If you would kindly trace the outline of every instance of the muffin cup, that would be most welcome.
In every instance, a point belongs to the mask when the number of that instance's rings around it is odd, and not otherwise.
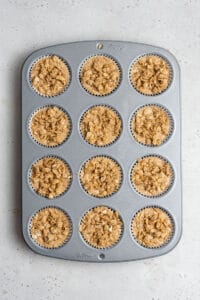
[[[85,111],[82,114],[79,123],[79,131],[81,136],[86,143],[94,147],[101,148],[105,148],[114,144],[117,142],[121,135],[123,130],[123,121],[121,116],[117,110],[111,106],[106,104],[97,104],[99,105],[94,105],[90,107]],[[91,109],[95,108],[96,107],[105,107],[113,111],[117,116],[121,122],[121,130],[120,132],[113,141],[107,144],[103,145],[97,145],[89,143],[84,137],[81,130],[81,124],[85,116]]]
[[[44,198],[50,201],[52,201],[58,198],[59,198],[68,192],[72,183],[73,176],[72,174],[72,170],[69,164],[62,158],[58,156],[54,155],[46,155],[48,156],[44,156],[34,161],[29,168],[27,181],[29,186],[33,192],[35,194],[40,197]],[[48,198],[48,197],[36,192],[32,185],[30,178],[31,178],[32,169],[33,165],[37,163],[39,161],[46,158],[53,158],[58,159],[64,163],[68,169],[69,173],[70,173],[70,177],[68,185],[67,184],[65,191],[60,194],[52,198]]]
[[[34,61],[32,63],[29,69],[28,76],[28,81],[30,86],[32,90],[40,96],[44,97],[45,98],[53,98],[58,96],[64,93],[68,88],[71,82],[71,78],[72,76],[70,67],[66,61],[61,57],[55,54],[47,54],[49,55],[44,55],[39,57]],[[37,63],[41,60],[45,58],[48,58],[53,56],[55,56],[59,58],[65,65],[66,66],[69,78],[69,79],[66,85],[63,89],[63,90],[58,93],[58,94],[50,96],[49,95],[45,95],[41,93],[32,85],[31,74],[33,68],[36,64]]]
[[[173,79],[173,69],[171,64],[168,59],[161,55],[156,53],[149,53],[141,55],[134,60],[132,62],[129,71],[129,80],[132,87],[139,93],[145,96],[157,96],[162,94],[166,91],[168,90],[172,83]],[[160,58],[164,60],[167,64],[169,68],[170,72],[169,77],[169,81],[168,85],[165,89],[158,93],[147,94],[140,91],[136,88],[133,82],[131,77],[132,73],[132,70],[136,63],[143,57],[147,57],[148,56],[155,56]]]
[[[162,156],[157,154],[148,154],[150,155],[145,155],[137,159],[133,165],[132,164],[130,175],[130,182],[132,187],[136,193],[144,197],[148,198],[152,198],[152,199],[161,197],[168,193],[171,189],[174,183],[175,179],[175,173],[172,165],[169,161],[169,160]],[[171,173],[171,178],[170,183],[166,190],[165,190],[161,193],[157,195],[147,195],[143,194],[137,190],[137,189],[134,184],[132,180],[132,175],[134,168],[137,164],[139,160],[146,158],[148,157],[154,157],[159,158],[165,162],[169,164]]]
[[[38,108],[32,112],[27,123],[27,130],[29,134],[31,139],[37,144],[40,146],[51,149],[52,148],[56,148],[64,144],[69,138],[71,134],[72,130],[72,121],[70,116],[66,110],[60,106],[55,104],[51,104],[49,105],[45,105],[41,107]],[[56,145],[51,146],[45,145],[37,141],[34,137],[32,133],[31,127],[31,123],[33,118],[37,113],[43,109],[47,108],[51,108],[56,107],[60,110],[63,111],[67,118],[70,126],[69,131],[65,139],[60,143]]]
[[[113,158],[107,155],[95,155],[97,156],[93,156],[84,162],[81,167],[79,173],[79,180],[81,187],[87,194],[88,195],[94,197],[98,199],[103,199],[108,198],[112,196],[117,193],[120,189],[122,185],[123,181],[123,173],[121,165]],[[102,158],[106,158],[111,160],[119,166],[120,176],[120,182],[118,188],[113,192],[112,193],[105,196],[99,197],[93,194],[90,194],[84,187],[82,183],[81,177],[81,173],[86,163],[90,161],[90,160],[96,158],[100,158],[98,157]]]
[[[116,242],[112,244],[109,246],[105,247],[101,247],[95,246],[90,243],[85,239],[83,235],[80,231],[80,229],[79,229],[79,233],[82,239],[86,244],[86,245],[90,245],[89,246],[98,250],[107,250],[112,248],[116,246],[120,241],[123,235],[124,229],[124,223],[121,216],[120,215],[119,213],[119,219],[120,219],[122,223],[121,230],[119,237],[116,241]],[[92,208],[88,210],[82,215],[81,220],[79,224],[79,228],[82,222],[82,221],[87,214],[88,213],[92,211],[96,208],[100,207],[104,207],[114,212],[116,212],[116,210],[106,205],[97,205],[99,206],[92,207]]]
[[[158,249],[163,248],[170,243],[174,236],[176,227],[175,224],[174,218],[172,216],[167,210],[157,205],[148,205],[150,206],[146,206],[138,210],[134,215],[131,221],[131,229],[130,227],[132,238],[133,236],[134,241],[142,247],[148,249]],[[135,236],[133,232],[133,222],[138,213],[142,211],[147,208],[158,208],[164,212],[165,213],[166,213],[170,220],[172,225],[172,231],[169,237],[164,243],[159,246],[152,247],[144,245],[145,244],[140,243],[136,237]]]
[[[122,73],[121,68],[119,64],[116,59],[111,56],[110,55],[101,53],[102,54],[96,54],[88,56],[90,57],[85,58],[81,64],[81,66],[79,70],[79,81],[82,88],[88,93],[93,96],[99,97],[103,97],[108,96],[115,92],[118,88],[121,83],[122,79]],[[112,60],[114,64],[118,67],[119,75],[119,80],[115,87],[111,92],[104,94],[96,94],[89,91],[84,87],[81,81],[81,76],[83,68],[86,62],[92,58],[96,57],[100,57],[98,56],[105,57],[106,57]]]
[[[135,141],[139,144],[143,146],[144,146],[148,147],[153,148],[159,147],[163,145],[169,141],[174,131],[174,120],[172,116],[172,115],[169,110],[162,105],[154,103],[150,104],[148,104],[140,106],[134,111],[131,117],[129,124],[131,134]],[[166,137],[161,144],[158,145],[146,144],[139,141],[137,139],[133,130],[132,125],[133,120],[137,113],[141,108],[148,107],[152,107],[150,106],[155,106],[159,108],[160,108],[165,111],[168,116],[170,120],[170,128],[169,133]]]
[[[62,209],[62,208],[55,206],[45,206],[34,213],[31,217],[28,223],[28,233],[30,238],[33,242],[34,243],[38,246],[45,249],[49,250],[58,249],[62,247],[67,243],[68,243],[72,235],[73,228],[72,221],[67,212]],[[70,227],[68,236],[67,237],[63,242],[62,244],[57,247],[46,247],[37,242],[36,239],[33,238],[31,234],[31,227],[33,219],[37,214],[38,213],[47,209],[49,209],[50,208],[55,209],[60,211],[65,214],[65,215],[69,222]]]

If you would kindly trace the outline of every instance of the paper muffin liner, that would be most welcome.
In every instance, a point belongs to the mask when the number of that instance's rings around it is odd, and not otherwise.
[[[31,217],[28,223],[28,234],[32,241],[38,246],[44,249],[50,250],[57,249],[58,249],[62,247],[67,243],[68,243],[72,235],[73,229],[73,224],[71,219],[67,212],[63,209],[59,207],[55,206],[46,206],[36,211]],[[70,230],[69,228],[69,233],[65,240],[57,247],[46,247],[37,242],[36,239],[33,238],[31,234],[31,227],[33,219],[39,212],[44,211],[50,208],[55,209],[60,211],[64,213],[69,222]]]
[[[72,74],[71,69],[67,61],[58,55],[54,54],[46,54],[48,55],[43,55],[39,57],[35,60],[32,63],[29,69],[28,74],[28,78],[29,84],[32,90],[40,96],[44,97],[45,98],[54,98],[64,93],[68,88],[71,82]],[[45,58],[51,57],[54,56],[55,56],[61,60],[65,65],[66,66],[69,77],[69,79],[66,85],[63,89],[63,90],[58,93],[58,94],[50,96],[49,95],[45,95],[41,93],[32,85],[31,74],[32,70],[36,63],[37,63],[41,60]]]
[[[149,97],[156,96],[163,94],[166,91],[168,90],[172,83],[173,79],[173,69],[171,64],[168,59],[160,54],[156,53],[149,53],[141,55],[134,60],[133,60],[129,69],[129,80],[131,84],[132,87],[139,93],[145,96],[151,96]],[[165,89],[158,93],[147,94],[143,93],[135,87],[134,83],[133,82],[131,77],[132,73],[132,70],[136,63],[143,57],[147,57],[148,56],[155,56],[160,58],[164,60],[167,64],[169,68],[170,72],[169,77],[169,81],[168,85]]]
[[[123,129],[123,121],[121,116],[117,110],[113,107],[109,105],[105,104],[96,104],[98,105],[93,105],[83,112],[80,119],[79,124],[79,131],[81,135],[81,136],[86,143],[94,147],[101,148],[105,148],[114,144],[115,144],[120,137],[122,133]],[[121,122],[121,130],[120,132],[113,141],[107,144],[103,145],[98,145],[92,144],[85,139],[82,133],[81,128],[81,124],[85,116],[91,109],[95,108],[96,107],[105,107],[113,111],[117,116]]]
[[[38,108],[33,111],[30,116],[27,123],[27,130],[29,134],[29,135],[34,142],[40,146],[51,149],[56,148],[64,144],[69,138],[71,134],[72,130],[72,122],[71,118],[69,114],[65,109],[58,105],[54,104],[48,104],[50,105],[45,105]],[[70,125],[69,131],[65,139],[60,143],[56,145],[51,146],[45,145],[39,142],[35,139],[33,133],[32,135],[31,127],[31,123],[33,118],[37,113],[43,109],[48,108],[54,108],[52,107],[56,107],[64,113],[68,120]]]
[[[85,239],[83,235],[80,231],[80,227],[79,229],[79,233],[84,242],[91,247],[98,250],[107,250],[112,248],[116,246],[120,241],[123,235],[124,229],[124,223],[122,218],[120,214],[118,213],[119,214],[118,216],[122,223],[121,228],[121,230],[118,238],[114,243],[109,246],[105,247],[101,247],[95,246],[90,243]],[[79,228],[82,223],[84,219],[87,214],[88,213],[92,211],[96,208],[101,207],[105,207],[107,209],[111,210],[113,212],[118,212],[118,211],[106,205],[99,205],[94,207],[93,207],[85,212],[81,217],[81,221],[79,223]]]
[[[79,171],[79,181],[82,188],[87,194],[88,195],[98,199],[103,199],[108,198],[112,196],[117,193],[120,189],[122,185],[123,181],[123,173],[121,165],[119,164],[117,160],[108,155],[95,155],[86,160],[82,165]],[[102,158],[106,158],[111,160],[119,166],[120,178],[120,182],[118,188],[110,194],[107,195],[102,197],[99,197],[93,194],[90,194],[84,187],[82,183],[81,177],[81,173],[86,163],[90,161],[90,160],[96,158],[100,158],[98,157]]]
[[[130,130],[131,134],[136,142],[141,145],[147,147],[154,148],[159,147],[163,145],[168,142],[168,141],[171,137],[174,131],[174,120],[172,115],[170,111],[164,106],[160,104],[154,103],[150,104],[147,104],[139,106],[133,113],[130,120],[129,125]],[[153,107],[151,106],[155,106],[161,109],[166,112],[167,116],[169,117],[170,123],[170,128],[169,133],[164,140],[163,140],[161,144],[157,145],[151,145],[143,143],[137,140],[137,139],[133,130],[132,126],[132,122],[134,118],[139,110],[145,107]]]
[[[169,242],[173,239],[175,232],[176,228],[174,219],[170,213],[164,208],[160,206],[156,205],[147,205],[137,211],[134,215],[131,221],[131,225],[130,228],[132,236],[138,245],[142,246],[143,248],[150,249],[159,249],[164,247],[169,244]],[[133,224],[134,220],[138,213],[142,211],[147,208],[157,208],[163,211],[169,218],[172,225],[172,229],[171,233],[169,237],[164,243],[159,246],[151,247],[152,246],[147,246],[139,242],[139,241],[135,236],[133,232]]]
[[[134,163],[131,168],[130,177],[130,182],[132,187],[136,193],[144,197],[153,199],[156,198],[162,197],[168,193],[171,189],[174,183],[175,179],[175,174],[174,169],[171,163],[169,160],[162,156],[158,154],[148,154],[138,158]],[[146,158],[148,157],[154,157],[159,158],[165,162],[169,164],[171,173],[171,178],[169,186],[161,193],[157,195],[146,195],[138,191],[134,184],[132,180],[132,176],[134,168],[137,164],[139,160]]]
[[[69,164],[62,158],[56,155],[45,155],[47,156],[42,156],[42,157],[34,161],[29,168],[28,173],[28,179],[27,177],[28,184],[31,189],[36,195],[46,199],[50,201],[54,200],[61,197],[62,196],[67,193],[71,186],[73,178],[72,171],[72,170]],[[60,194],[52,198],[48,198],[48,197],[41,194],[35,191],[34,187],[32,185],[30,178],[31,178],[32,170],[33,165],[37,163],[39,161],[46,158],[53,158],[58,159],[63,162],[69,171],[70,175],[70,177],[69,182],[64,191]]]
[[[122,80],[122,70],[120,65],[116,59],[110,55],[103,53],[99,53],[101,54],[97,54],[91,55],[85,58],[81,64],[81,67],[79,69],[79,81],[82,88],[89,94],[93,96],[100,97],[104,97],[110,95],[116,91],[120,85]],[[87,90],[88,89],[84,87],[81,81],[81,77],[83,68],[86,62],[92,58],[94,58],[95,57],[106,57],[112,60],[114,64],[118,67],[119,75],[119,80],[115,87],[111,92],[104,94],[101,95],[93,93]]]

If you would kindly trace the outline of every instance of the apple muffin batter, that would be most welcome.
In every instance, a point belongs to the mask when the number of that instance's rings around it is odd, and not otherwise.
[[[69,70],[67,66],[58,56],[54,55],[50,56],[47,56],[40,59],[34,63],[31,69],[30,76],[32,87],[41,95],[50,97],[55,96],[60,94],[65,90],[69,83],[70,79],[70,74]]]
[[[123,227],[123,223],[117,211],[115,211],[105,206],[100,206],[92,209],[87,212],[82,219],[79,228],[79,230],[82,235],[84,240],[89,244],[94,247],[99,248],[106,248],[110,247],[114,245],[119,241],[122,231]]]
[[[44,146],[52,147],[57,146],[61,144],[66,140],[69,135],[71,128],[71,124],[68,116],[63,110],[56,106],[48,106],[42,108],[34,114],[32,118],[31,119],[29,126],[30,128],[31,134],[35,141]]]
[[[121,168],[117,162],[112,159],[108,157],[101,156],[97,156],[88,160],[83,166],[80,173],[80,180],[83,187],[86,192],[91,195],[97,197],[101,198],[109,196],[116,192],[120,188],[122,177],[122,172]]]
[[[81,69],[80,76],[80,81],[85,90],[89,92],[90,94],[98,96],[104,96],[109,94],[113,92],[117,87],[120,81],[120,70],[117,64],[114,60],[109,57],[102,55],[98,55],[87,59],[85,63],[83,65]]]
[[[166,110],[161,107],[157,105],[147,105],[137,110],[132,120],[131,124],[131,128],[133,135],[137,141],[145,145],[152,146],[159,146],[164,143],[169,136],[171,131],[172,126],[172,122],[170,117]]]
[[[58,158],[54,157],[46,157],[42,158],[32,165],[31,171],[29,179],[32,187],[34,191],[40,195],[49,199],[52,199],[59,196],[65,192],[68,188],[71,182],[71,172],[69,168],[65,162]]]
[[[69,239],[71,231],[71,223],[69,219],[65,213],[60,209],[52,207],[42,209],[36,213],[32,219],[30,226],[30,234],[33,240],[38,244],[43,247],[48,248],[57,248],[61,246]]]
[[[119,136],[122,130],[122,122],[119,116],[115,110],[106,106],[100,105],[99,106],[95,106],[89,109],[83,116],[80,126],[81,133],[83,137],[86,141],[92,145],[99,146],[105,146],[110,144],[116,140]]]
[[[138,59],[133,65],[131,69],[130,77],[132,84],[138,92],[147,95],[156,95],[161,93],[166,90],[169,85],[171,81],[171,70],[169,65],[167,61],[159,56],[155,55],[145,55]]]
[[[173,223],[171,219],[167,213],[163,209],[156,207],[147,207],[138,212],[133,219],[132,224],[132,233],[135,238],[138,242],[140,244],[146,247],[154,248],[159,247],[167,243],[170,239],[173,233]]]
[[[171,184],[173,176],[172,169],[169,163],[163,159],[159,157],[155,156],[148,156],[138,160],[134,166],[132,170],[131,177],[132,183],[136,190],[141,194],[145,196],[158,196],[167,191]]]

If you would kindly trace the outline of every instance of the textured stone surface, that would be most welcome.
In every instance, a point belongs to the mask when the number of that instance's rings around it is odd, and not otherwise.
[[[0,101],[1,105],[0,114],[0,135],[1,139],[0,158],[0,201],[1,205],[0,214],[1,235],[0,244],[0,300],[17,299],[24,300],[68,299],[79,300],[91,299],[104,300],[112,299],[129,300],[135,299],[142,300],[200,300],[200,240],[199,236],[200,220],[200,202],[198,189],[200,174],[200,103],[199,73],[200,67],[200,1],[190,0],[164,1],[156,0],[114,0],[67,0],[48,1],[30,0],[0,0],[0,39],[1,43],[0,52]],[[22,239],[20,231],[20,209],[21,203],[20,184],[20,68],[26,56],[34,50],[48,45],[65,42],[91,39],[102,39],[127,40],[152,44],[169,49],[179,60],[182,72],[183,150],[183,164],[184,230],[181,242],[172,252],[162,257],[141,261],[124,263],[106,264],[83,263],[58,260],[38,255],[29,250]]]

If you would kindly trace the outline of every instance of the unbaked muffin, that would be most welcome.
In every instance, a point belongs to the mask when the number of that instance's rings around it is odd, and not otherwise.
[[[107,95],[111,93],[116,89],[119,84],[120,80],[120,71],[119,67],[115,61],[111,58],[103,55],[97,55],[90,58],[88,58],[81,68],[80,77],[80,81],[84,89],[90,93],[90,94],[98,96],[103,96]]]
[[[159,56],[155,55],[145,55],[140,58],[132,65],[130,75],[131,82],[135,89],[139,92],[146,95],[156,95],[161,93],[167,89],[171,81],[171,68],[168,62],[164,59]]]
[[[120,217],[118,212],[111,209],[105,206],[100,206],[92,209],[87,212],[82,219],[79,228],[80,233],[81,233],[84,240],[90,245],[96,248],[107,248],[112,246],[116,244],[119,240],[122,233],[123,223]]]
[[[83,137],[86,141],[92,145],[99,146],[106,146],[114,142],[118,138],[121,133],[122,129],[122,123],[121,119],[118,114],[115,110],[106,106],[100,105],[99,106],[95,106],[89,109],[83,116],[81,120],[80,127],[81,133]]]
[[[30,121],[29,127],[32,136],[35,141],[44,146],[52,147],[57,146],[61,144],[66,140],[70,133],[71,127],[71,123],[69,118],[67,114],[60,108],[56,106],[48,106],[42,108],[35,113],[34,114]]]
[[[150,146],[159,146],[163,144],[168,138],[172,130],[173,125],[172,123],[172,119],[169,114],[165,109],[160,106],[156,105],[148,105],[142,107],[137,110],[132,119],[131,124],[131,128],[134,138],[140,143]]]
[[[69,69],[62,59],[55,55],[51,55],[53,56],[48,56],[41,58],[33,64],[33,65],[30,72],[30,78],[32,86],[40,95],[45,96],[51,97],[54,96],[61,94],[66,88],[69,84],[70,78],[70,74]]]
[[[143,246],[151,248],[156,248],[162,246],[168,242],[172,236],[174,227],[172,220],[169,216],[163,209],[156,207],[148,207],[139,211],[133,219],[132,222],[132,233],[137,242]]]
[[[71,231],[71,223],[69,217],[60,209],[53,207],[49,207],[39,210],[33,217],[31,221],[30,228],[30,234],[33,240],[38,244],[43,247],[48,248],[57,248],[61,246],[69,239]]]
[[[52,199],[61,195],[68,189],[71,182],[71,172],[69,167],[63,160],[52,156],[42,158],[32,165],[29,180],[32,187],[35,192],[40,195],[49,199]]]
[[[83,187],[86,192],[92,196],[101,198],[109,196],[118,191],[120,187],[122,179],[122,170],[118,163],[112,159],[108,157],[101,156],[97,156],[88,160],[83,166],[80,173],[80,180]]]
[[[158,196],[162,194],[168,190],[172,182],[173,178],[173,173],[172,168],[169,162],[162,158],[152,155],[154,156],[147,156],[138,160],[134,166],[131,173],[131,180],[134,187],[140,194],[151,197],[154,196]]]

